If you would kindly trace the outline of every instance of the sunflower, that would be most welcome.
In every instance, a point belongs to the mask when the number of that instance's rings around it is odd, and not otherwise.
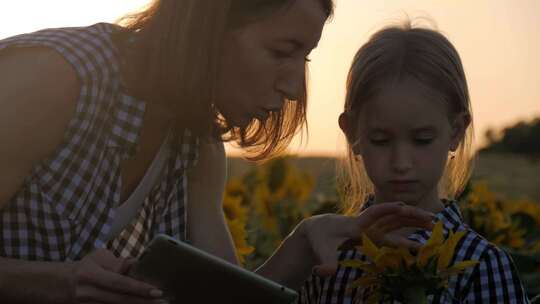
[[[369,292],[367,303],[374,303],[397,300],[406,303],[426,303],[428,294],[447,288],[449,278],[462,272],[478,263],[478,261],[463,261],[450,265],[456,246],[461,238],[465,235],[465,231],[450,232],[448,238],[444,240],[443,229],[443,223],[440,221],[435,224],[431,237],[419,250],[415,256],[406,248],[377,247],[364,233],[362,237],[362,245],[357,248],[366,255],[368,261],[350,260],[342,261],[341,265],[345,267],[357,268],[363,271],[364,275],[349,286],[350,289],[361,287]]]
[[[240,263],[245,264],[245,257],[254,251],[254,247],[250,246],[247,241],[247,235],[246,228],[248,217],[248,210],[243,204],[245,193],[245,188],[240,181],[233,180],[227,185],[223,200],[223,209],[227,224],[234,242],[236,248],[236,252]]]

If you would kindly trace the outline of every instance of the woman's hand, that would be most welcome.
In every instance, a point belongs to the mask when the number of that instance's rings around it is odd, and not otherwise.
[[[357,243],[362,233],[366,234],[374,243],[391,247],[404,247],[414,250],[418,249],[420,244],[410,240],[403,234],[398,233],[398,229],[409,227],[415,228],[432,229],[433,225],[434,214],[424,210],[398,202],[374,204],[356,216],[346,216],[334,214],[326,214],[314,216],[304,220],[299,227],[298,232],[303,234],[309,243],[313,253],[319,263],[314,270],[316,274],[323,276],[332,276],[337,269],[338,257],[338,248],[346,242],[352,241]]]
[[[127,259],[116,258],[111,252],[104,249],[100,249],[88,255],[80,261],[73,263],[71,268],[70,281],[72,303],[102,303],[121,304],[126,303],[139,304],[147,304],[168,303],[161,299],[163,293],[152,285],[138,281],[125,275],[133,263],[133,260]]]

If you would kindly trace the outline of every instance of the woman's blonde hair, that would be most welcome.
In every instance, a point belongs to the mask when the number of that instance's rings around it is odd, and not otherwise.
[[[466,113],[471,122],[453,157],[447,160],[445,171],[439,183],[439,195],[455,198],[462,192],[470,176],[472,165],[471,148],[473,136],[472,113],[467,83],[463,67],[458,53],[448,39],[435,30],[413,26],[410,20],[401,25],[384,28],[371,36],[368,42],[361,47],[355,56],[348,75],[346,99],[344,111],[348,126],[354,126],[359,118],[361,106],[367,101],[375,97],[387,85],[411,77],[428,87],[448,104],[450,119],[460,114]],[[338,168],[338,181],[341,191],[342,202],[341,211],[347,214],[356,214],[374,192],[374,187],[367,175],[361,155],[355,155],[352,148],[355,136],[353,128],[344,131],[349,141],[347,155]]]
[[[151,102],[159,103],[177,114],[177,127],[191,129],[199,135],[211,135],[220,137],[225,141],[235,141],[251,153],[251,159],[264,159],[284,150],[294,135],[306,125],[306,112],[307,100],[306,87],[304,83],[304,92],[297,101],[286,101],[281,111],[272,113],[266,121],[261,123],[254,119],[246,128],[237,128],[229,125],[214,106],[218,61],[225,33],[229,30],[241,27],[270,16],[280,10],[288,8],[295,0],[153,0],[145,10],[121,18],[118,22],[126,30],[120,32],[115,38],[121,50],[126,50],[131,53],[126,62],[130,66],[128,88],[137,92]],[[333,0],[319,0],[328,17],[333,14]],[[136,32],[136,40],[130,40]]]

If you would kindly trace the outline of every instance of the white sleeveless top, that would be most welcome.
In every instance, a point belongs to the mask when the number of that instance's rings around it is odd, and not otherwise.
[[[135,218],[145,199],[149,194],[152,188],[158,181],[163,171],[167,155],[166,143],[170,135],[169,133],[154,158],[151,164],[145,173],[138,185],[126,201],[117,208],[115,218],[108,235],[107,240],[111,240],[118,236],[123,229]]]

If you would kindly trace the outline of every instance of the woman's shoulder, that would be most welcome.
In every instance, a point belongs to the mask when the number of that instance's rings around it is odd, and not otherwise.
[[[0,104],[2,109],[1,113],[3,122],[12,121],[35,126],[40,121],[54,124],[54,120],[61,119],[64,115],[73,112],[80,87],[80,82],[73,67],[58,53],[46,47],[30,47],[21,49],[7,49],[0,52]],[[44,119],[51,114],[50,119]]]
[[[75,70],[78,77],[82,80],[95,79],[104,75],[113,73],[118,71],[119,59],[118,52],[113,39],[114,34],[122,30],[120,26],[108,23],[97,23],[89,26],[73,27],[47,28],[33,32],[17,35],[0,40],[0,50],[35,48],[49,49],[56,52],[63,57],[64,61],[70,64]]]

